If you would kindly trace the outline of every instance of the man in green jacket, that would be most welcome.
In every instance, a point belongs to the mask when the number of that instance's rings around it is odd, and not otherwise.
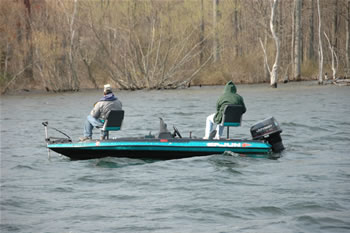
[[[246,108],[244,102],[243,97],[236,93],[237,91],[235,84],[231,81],[230,81],[225,85],[224,92],[218,99],[216,105],[216,110],[217,112],[208,116],[206,122],[206,126],[205,135],[204,139],[208,139],[210,134],[213,129],[214,122],[217,126],[217,129],[216,127],[217,132],[215,138],[216,139],[220,139],[221,135],[222,137],[224,127],[221,124],[222,119],[224,110],[227,104],[228,105],[229,104],[242,105],[244,109],[243,112],[244,113],[246,112]]]

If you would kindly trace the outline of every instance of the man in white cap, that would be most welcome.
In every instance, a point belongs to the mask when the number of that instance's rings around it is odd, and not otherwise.
[[[87,117],[84,127],[84,137],[79,139],[81,140],[79,141],[84,141],[91,140],[92,138],[92,133],[93,127],[102,127],[104,123],[100,120],[105,120],[108,114],[111,110],[122,110],[122,104],[113,93],[110,84],[106,84],[105,86],[104,84],[104,95],[99,101],[95,103],[94,107],[91,112]],[[102,138],[106,135],[101,135]]]

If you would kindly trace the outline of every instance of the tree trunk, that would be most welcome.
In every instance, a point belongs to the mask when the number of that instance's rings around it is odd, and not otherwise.
[[[304,31],[303,33],[304,29],[302,19],[302,10],[301,11],[301,51],[300,55],[301,63],[302,65],[304,61],[304,37],[303,34],[304,36]],[[305,9],[304,8],[304,1],[302,0],[301,9]]]
[[[271,13],[270,27],[274,41],[275,41],[276,51],[275,61],[271,71],[271,76],[270,85],[273,87],[277,88],[278,73],[279,65],[279,55],[280,57],[279,50],[279,39],[276,33],[274,25],[276,14],[278,2],[278,0],[274,0],[273,3]]]
[[[294,2],[290,4],[293,4],[292,9],[293,14],[292,17],[292,24],[291,29],[292,27],[291,36],[291,49],[290,53],[291,57],[290,56],[291,72],[291,77],[294,77],[294,59],[295,37],[295,1],[292,1]]]
[[[25,76],[29,78],[30,82],[34,80],[33,71],[33,42],[32,38],[31,21],[31,4],[30,0],[24,0],[24,4],[26,9],[26,26],[25,24],[26,30],[26,41],[28,44],[27,46],[29,47],[28,50],[25,60],[25,62],[24,66],[28,68],[25,69]]]
[[[337,50],[338,42],[338,29],[339,19],[338,0],[335,0],[334,5],[334,13],[333,30],[333,44],[332,42],[333,49]]]
[[[199,43],[200,54],[199,59],[200,65],[203,64],[204,60],[204,31],[205,27],[204,20],[204,0],[201,0],[201,4],[200,11],[201,15],[200,30],[200,34],[199,38],[200,44]]]
[[[264,65],[264,76],[266,81],[269,82],[271,77],[271,74],[269,66],[267,62],[265,62]],[[267,29],[269,29],[268,24],[269,26],[269,20],[266,16],[266,22],[263,23],[266,24],[265,30],[263,31],[265,31],[264,42],[264,47],[267,48],[269,30]],[[268,8],[264,8],[264,14],[267,15],[268,15]],[[266,59],[267,61],[267,58]]]
[[[309,60],[313,60],[314,58],[314,0],[311,0],[311,9],[309,25],[310,27],[309,43],[308,58]]]
[[[283,23],[284,25],[283,16],[283,1],[280,1],[279,4],[279,11],[278,26],[278,32],[279,38],[282,38],[283,34]]]
[[[238,57],[239,55],[239,47],[238,36],[239,30],[238,13],[238,5],[237,0],[235,0],[234,11],[234,32],[235,48],[235,57]]]
[[[268,63],[266,61],[264,64],[264,76],[267,82],[269,81],[271,76]],[[266,27],[264,41],[264,45],[265,49],[267,47],[268,35],[268,27]]]
[[[219,56],[219,44],[218,33],[217,26],[219,15],[218,4],[219,6],[219,0],[213,0],[213,33],[214,37],[213,42],[213,59],[214,63],[218,61],[220,59]]]
[[[335,51],[334,48],[331,43],[326,33],[324,31],[324,34],[328,42],[329,47],[331,54],[331,62],[332,76],[334,82],[336,78],[337,68],[338,70],[338,59]]]
[[[77,12],[77,1],[79,0],[74,0],[73,3],[73,12],[71,16],[69,16],[71,22],[67,21],[70,25],[70,42],[68,55],[69,59],[69,83],[69,87],[70,89],[75,91],[79,90],[79,86],[78,76],[76,70],[75,51],[75,32],[76,32],[74,28],[75,21],[75,17]]]
[[[295,54],[294,61],[294,66],[295,70],[294,71],[294,75],[296,80],[299,81],[301,80],[301,58],[302,54],[301,47],[301,32],[302,34],[301,26],[302,28],[301,19],[301,10],[302,0],[295,0],[295,11],[296,15],[295,20],[295,51],[294,56]]]
[[[350,39],[350,0],[348,0],[347,3],[347,9],[346,26],[346,64],[347,72],[350,72]],[[349,75],[348,73],[347,75]]]
[[[322,46],[321,29],[321,19],[320,4],[320,0],[317,0],[318,17],[319,23],[318,38],[319,36],[319,73],[318,82],[319,84],[323,84],[323,51]]]

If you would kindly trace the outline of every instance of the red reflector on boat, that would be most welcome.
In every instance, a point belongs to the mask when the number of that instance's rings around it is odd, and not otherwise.
[[[160,142],[168,142],[168,140],[166,139],[160,139]]]

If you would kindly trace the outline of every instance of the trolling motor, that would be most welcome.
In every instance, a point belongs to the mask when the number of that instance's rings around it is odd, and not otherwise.
[[[280,134],[282,130],[280,126],[273,116],[262,121],[257,123],[251,127],[250,131],[253,139],[256,140],[263,140],[269,143],[272,147],[272,151],[275,152],[280,152],[284,150],[285,149]]]
[[[64,138],[50,137],[48,135],[48,122],[46,121],[47,122],[42,122],[42,124],[45,128],[45,140],[48,144],[51,143],[57,143],[72,142],[72,140],[69,135],[55,128],[51,127],[50,128],[58,132],[67,137],[68,138]]]
[[[47,147],[48,157],[49,161],[50,159],[50,153],[49,144],[56,143],[68,143],[72,142],[71,138],[68,135],[61,131],[55,128],[52,127],[50,128],[66,136],[68,138],[63,138],[49,137],[48,134],[48,122],[46,121],[47,122],[42,122],[43,127],[44,125],[45,131],[45,139]]]

